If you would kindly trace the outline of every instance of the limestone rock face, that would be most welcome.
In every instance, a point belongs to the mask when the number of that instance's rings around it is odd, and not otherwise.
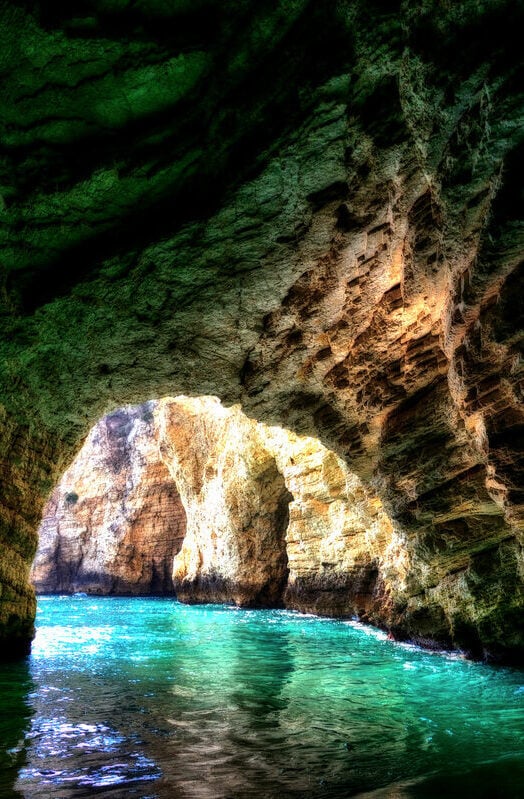
[[[266,446],[262,429],[238,409],[224,409],[215,397],[194,399],[180,398],[161,402],[158,410],[162,454],[178,487],[187,515],[187,531],[181,551],[175,560],[173,579],[177,596],[184,601],[212,602],[231,601],[244,606],[277,606],[281,604],[288,574],[288,561],[285,538],[288,520],[289,493],[270,449]]]
[[[289,509],[289,523],[286,539],[289,568],[289,578],[284,597],[286,607],[322,615],[353,616],[390,628],[394,609],[405,601],[406,578],[410,565],[398,531],[388,516],[379,497],[365,487],[359,478],[351,472],[344,461],[314,438],[297,435],[278,427],[270,427],[263,425],[264,435],[293,499]]]
[[[522,659],[523,554],[522,248],[522,4],[506,0],[391,3],[345,0],[336,3],[228,1],[107,3],[87,0],[81,4],[3,3],[1,13],[0,291],[0,507],[0,637],[3,652],[27,647],[35,604],[27,580],[42,502],[94,422],[115,408],[163,396],[216,395],[227,406],[238,402],[249,418],[318,439],[341,458],[391,520],[409,565],[405,603],[395,610],[395,634],[461,646],[479,656]]]
[[[238,406],[224,408],[215,397],[181,398],[160,401],[155,410],[162,455],[179,489],[187,514],[187,532],[181,551],[175,558],[173,576],[177,596],[187,602],[230,601],[246,606],[278,606],[331,615],[356,615],[388,627],[395,606],[405,601],[405,583],[409,565],[398,535],[379,498],[371,494],[340,458],[315,439],[248,419]]]
[[[92,430],[76,459],[63,476],[47,504],[39,532],[39,545],[30,578],[38,593],[69,593],[77,591],[99,594],[164,594],[173,592],[171,577],[173,558],[180,548],[185,532],[185,513],[175,486],[159,455],[153,420],[154,402],[135,408],[124,408],[105,417]]]

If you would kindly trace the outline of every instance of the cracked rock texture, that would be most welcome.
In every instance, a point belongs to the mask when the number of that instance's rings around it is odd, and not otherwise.
[[[95,421],[115,408],[164,396],[215,395],[228,405],[238,402],[249,417],[317,438],[342,458],[372,496],[378,497],[399,534],[410,569],[406,579],[406,600],[394,612],[396,634],[466,648],[471,654],[509,660],[522,658],[523,415],[522,404],[522,58],[523,5],[510,0],[397,2],[279,0],[274,4],[209,0],[182,2],[84,0],[69,7],[41,2],[3,3],[0,8],[1,129],[0,190],[1,197],[0,490],[0,640],[3,653],[27,650],[35,607],[27,579],[42,502]]]
[[[153,419],[154,402],[136,408],[124,408],[107,416],[95,425],[74,462],[65,473],[47,503],[39,533],[39,546],[31,573],[31,581],[38,593],[61,593],[84,592],[98,594],[173,594],[171,574],[174,557],[181,547],[186,527],[185,513],[177,489],[160,457]]]

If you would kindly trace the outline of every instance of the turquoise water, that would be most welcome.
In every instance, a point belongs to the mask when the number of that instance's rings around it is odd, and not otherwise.
[[[0,666],[1,740],[0,796],[51,799],[90,797],[149,799],[210,799],[351,797],[524,797],[524,672],[515,669],[491,667],[396,644],[378,632],[350,622],[312,618],[284,611],[247,611],[224,606],[184,606],[172,600],[77,597],[41,597],[39,603],[36,639],[28,662]]]

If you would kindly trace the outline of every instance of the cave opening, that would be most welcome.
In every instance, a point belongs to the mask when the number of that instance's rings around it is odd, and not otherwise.
[[[249,419],[239,406],[226,407],[214,396],[165,398],[115,410],[98,421],[90,431],[83,446],[50,495],[40,527],[38,548],[30,576],[37,594],[74,594],[136,596],[173,596],[186,603],[230,603],[243,607],[281,607],[324,615],[357,617],[377,623],[391,579],[403,580],[408,566],[392,523],[379,500],[352,474],[343,460],[316,439]]]
[[[380,623],[393,585],[399,596],[410,567],[405,546],[381,502],[339,458],[316,439],[249,419],[239,406],[226,407],[214,396],[168,398],[118,409],[98,422],[52,495],[40,530],[40,545],[31,575],[36,589],[49,588],[40,598],[29,672],[34,685],[23,724],[28,743],[17,763],[16,786],[35,799],[48,789],[69,798],[71,786],[116,799],[121,789],[161,799],[163,788],[197,799],[237,796],[274,797],[362,795],[383,786],[417,784],[422,798],[453,783],[480,791],[485,784],[508,790],[522,777],[519,722],[512,711],[501,729],[500,717],[522,686],[518,670],[487,671],[486,665],[392,641],[386,633],[352,618]],[[484,704],[479,715],[479,683]]]

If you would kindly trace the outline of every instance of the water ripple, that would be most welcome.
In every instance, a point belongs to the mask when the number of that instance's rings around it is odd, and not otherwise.
[[[170,600],[72,597],[42,599],[39,603],[38,632],[29,662],[25,693],[12,696],[16,679],[0,681],[0,700],[20,714],[5,722],[5,784],[17,770],[16,790],[23,799],[83,799],[87,796],[145,799],[344,799],[349,796],[396,797],[454,797],[453,785],[462,785],[462,796],[489,797],[485,790],[497,778],[504,787],[504,799],[524,795],[524,757],[522,751],[524,704],[522,672],[491,667],[395,644],[381,633],[356,623],[302,616],[288,611],[246,611],[224,606],[187,607]]]

